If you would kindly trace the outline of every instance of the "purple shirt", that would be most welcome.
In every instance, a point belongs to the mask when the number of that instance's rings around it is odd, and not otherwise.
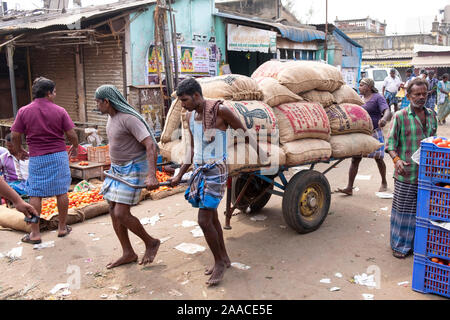
[[[26,135],[26,139],[29,149],[29,153],[30,157],[39,156],[59,152],[66,151],[66,146],[64,133],[75,126],[65,109],[53,103],[45,98],[37,98],[30,104],[19,109],[11,131],[22,133]]]
[[[390,109],[384,97],[378,93],[374,93],[369,101],[368,101],[362,106],[369,114],[372,120],[374,129],[376,129],[379,127],[378,124],[379,120],[383,117],[383,113],[386,109]]]

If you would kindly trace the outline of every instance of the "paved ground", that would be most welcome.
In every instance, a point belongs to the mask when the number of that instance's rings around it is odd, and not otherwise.
[[[339,299],[362,300],[364,294],[372,294],[375,300],[388,299],[414,299],[441,300],[440,296],[419,294],[411,289],[413,261],[412,256],[402,261],[392,257],[389,242],[389,220],[392,200],[381,199],[375,196],[380,184],[380,178],[374,160],[364,159],[361,165],[359,175],[371,175],[371,180],[357,180],[355,185],[359,190],[351,197],[333,194],[329,215],[318,231],[301,236],[286,226],[281,213],[281,198],[274,196],[260,213],[266,217],[265,221],[253,221],[250,214],[240,214],[232,218],[232,230],[224,231],[225,241],[232,261],[251,267],[245,271],[235,267],[228,269],[221,285],[210,289],[205,284],[204,268],[213,261],[209,250],[191,255],[179,251],[173,248],[182,243],[193,243],[207,248],[204,237],[195,238],[190,231],[195,227],[181,227],[183,220],[196,221],[196,211],[187,205],[182,194],[156,201],[146,200],[131,210],[139,219],[162,214],[158,222],[144,226],[152,236],[166,240],[161,246],[154,263],[146,268],[134,263],[111,270],[105,268],[106,264],[121,255],[120,246],[114,234],[109,216],[105,215],[73,226],[73,232],[69,237],[60,239],[52,232],[43,233],[43,241],[55,241],[55,247],[35,250],[28,244],[19,244],[21,232],[1,231],[0,252],[4,253],[15,247],[23,246],[23,254],[20,260],[9,262],[5,259],[0,259],[0,274],[7,275],[0,278],[0,299],[225,299],[267,299],[310,300],[315,299],[332,300]],[[327,175],[332,190],[345,186],[350,161],[346,160]],[[352,278],[363,273],[376,274],[379,280],[379,288],[373,289],[351,282]],[[70,289],[70,294],[64,297],[49,292],[59,283],[76,282],[77,273],[80,277],[80,289]],[[132,243],[141,258],[145,246],[136,236],[131,235]],[[393,188],[392,174],[393,170],[392,162],[387,160],[389,187]],[[439,128],[439,134],[450,138],[450,125]],[[322,172],[327,165],[320,165],[316,169]],[[320,283],[325,278],[330,279],[330,283]],[[220,212],[224,211],[225,201],[220,206]],[[329,291],[333,287],[339,287],[339,291]],[[343,274],[340,279],[336,273]]]

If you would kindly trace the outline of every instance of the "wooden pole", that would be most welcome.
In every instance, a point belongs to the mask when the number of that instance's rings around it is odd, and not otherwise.
[[[8,45],[7,48],[7,60],[9,69],[10,85],[11,89],[12,105],[14,117],[16,116],[17,112],[17,95],[15,83],[14,63],[13,58],[14,52],[14,48],[12,45]]]
[[[328,43],[327,45],[328,37],[328,0],[326,0],[326,17],[325,30],[325,34],[324,51],[324,59],[327,64],[328,62]]]

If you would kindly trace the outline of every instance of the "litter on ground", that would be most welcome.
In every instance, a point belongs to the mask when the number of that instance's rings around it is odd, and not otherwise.
[[[146,225],[151,224],[149,225],[154,226],[160,219],[160,215],[158,214],[148,218],[150,217],[147,217],[140,219],[140,221],[142,225]]]
[[[254,215],[256,216],[252,216],[250,219],[250,220],[255,221],[263,221],[267,219],[267,216],[263,215]]]
[[[194,254],[198,252],[202,252],[206,250],[206,248],[202,246],[195,244],[186,243],[182,243],[177,246],[174,248],[185,253],[190,254]]]
[[[38,250],[46,248],[54,247],[55,246],[55,242],[53,241],[46,241],[48,242],[44,242],[39,244],[35,244],[33,247],[33,249],[37,249]]]
[[[203,237],[204,235],[202,229],[198,226],[192,230],[191,229],[191,233],[192,233],[194,237]]]
[[[238,269],[243,270],[247,270],[251,268],[251,267],[241,263],[237,262],[233,262],[232,264],[231,262],[231,266],[232,266]]]
[[[182,222],[182,227],[193,227],[198,225],[197,222],[193,221],[185,220]]]

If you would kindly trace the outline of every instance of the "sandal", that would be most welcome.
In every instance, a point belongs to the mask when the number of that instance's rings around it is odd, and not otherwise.
[[[26,234],[21,240],[21,242],[26,243],[35,244],[39,244],[43,241],[41,239],[37,240],[31,240],[30,238],[30,234]]]
[[[336,192],[344,194],[350,196],[354,195],[352,194],[354,193],[345,191],[345,189],[338,188],[336,191]]]
[[[73,229],[69,226],[67,224],[65,228],[66,232],[63,234],[58,234],[58,237],[64,237],[68,235],[72,230]]]
[[[409,255],[407,254],[406,254],[396,251],[393,250],[393,256],[399,259],[404,259]]]

